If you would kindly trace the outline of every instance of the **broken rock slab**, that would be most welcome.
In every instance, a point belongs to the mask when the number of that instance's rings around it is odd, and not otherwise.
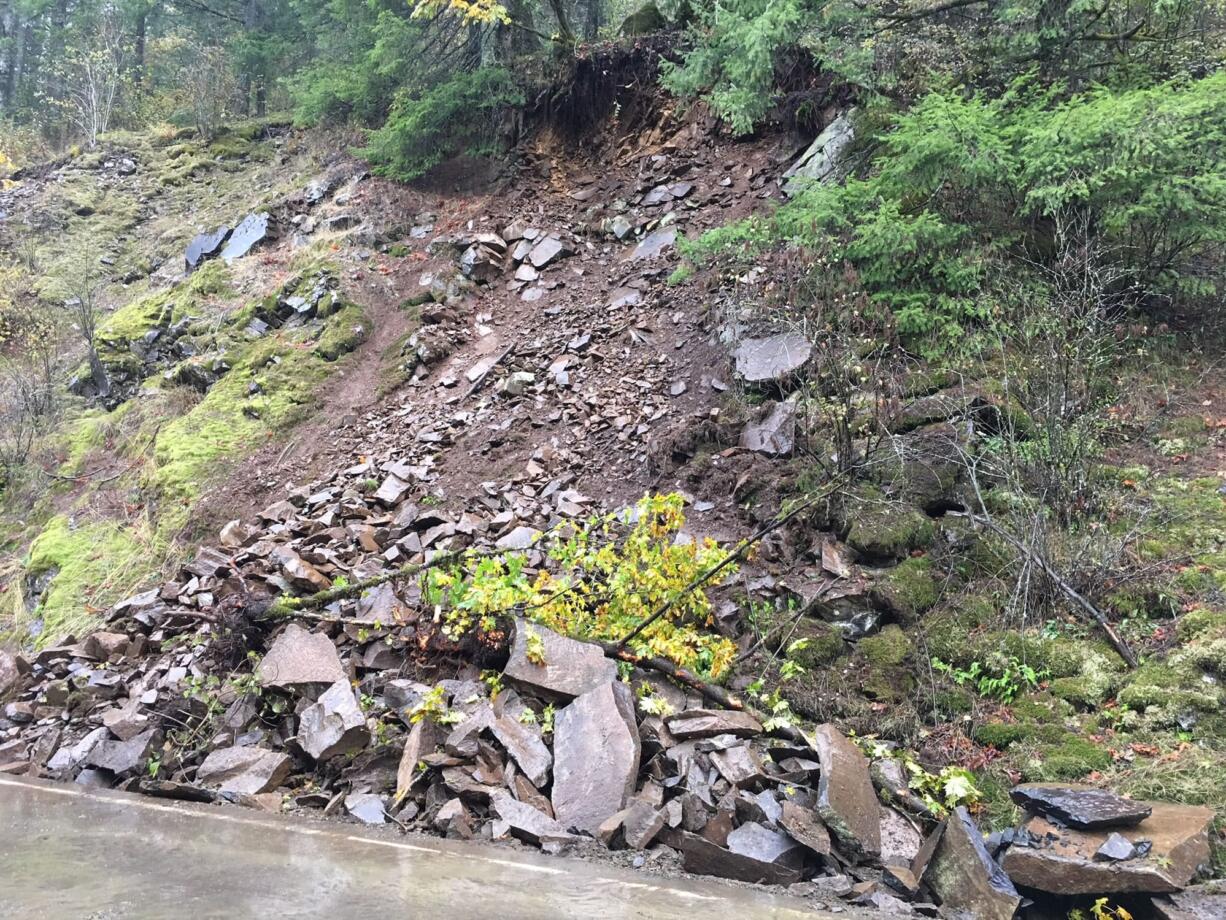
[[[666,227],[654,231],[645,236],[626,257],[626,261],[644,261],[654,259],[676,246],[677,231],[675,227]]]
[[[291,767],[291,759],[282,753],[255,746],[222,748],[211,752],[197,770],[196,781],[204,785],[218,787],[220,791],[241,794],[254,795],[272,791],[282,783],[289,774]]]
[[[317,761],[323,761],[364,748],[370,739],[364,716],[347,678],[338,681],[320,696],[317,702],[306,708],[301,714],[298,740],[304,751]]]
[[[105,738],[93,747],[84,761],[87,765],[103,770],[107,770],[118,776],[135,774],[142,770],[159,738],[159,732],[155,729],[150,729],[128,740]]]
[[[490,731],[513,759],[533,786],[540,788],[547,784],[553,760],[552,754],[542,741],[539,729],[535,725],[525,724],[505,713],[491,722],[489,726]]]
[[[796,415],[796,404],[792,399],[777,403],[771,403],[764,414],[759,420],[749,422],[742,430],[739,442],[741,448],[749,450],[769,456],[789,456],[795,447]]]
[[[870,859],[878,857],[881,852],[880,804],[870,776],[868,760],[857,746],[830,724],[817,726],[814,732],[814,745],[821,768],[818,790],[817,811],[844,849]]]
[[[523,688],[557,698],[572,699],[616,679],[616,666],[597,646],[564,637],[540,625],[516,619],[513,629],[512,649],[503,675]]]
[[[497,816],[503,827],[495,827],[494,837],[509,833],[515,837],[551,850],[577,839],[574,835],[570,834],[562,824],[531,805],[517,800],[503,790],[492,794],[490,798],[491,812]]]
[[[192,238],[185,251],[185,271],[190,272],[196,268],[204,261],[218,254],[223,244],[230,235],[230,228],[226,226],[219,226],[216,230],[199,234]]]
[[[964,807],[958,807],[933,835],[938,835],[934,852],[922,872],[921,880],[927,882],[939,899],[944,910],[962,911],[977,920],[1011,920],[1022,900],[1010,879],[989,855],[980,831]]]
[[[4,699],[6,695],[16,687],[21,675],[15,656],[0,648],[0,700]]]
[[[1039,846],[1010,846],[1001,864],[1015,884],[1042,891],[1063,894],[1171,893],[1185,888],[1210,860],[1209,829],[1215,813],[1208,808],[1160,803],[1144,803],[1152,807],[1151,815],[1136,825],[1115,830],[1084,831],[1066,828],[1042,816],[1033,816],[1022,825]],[[1129,859],[1103,861],[1095,858],[1110,836],[1118,835],[1135,846],[1146,840],[1151,845],[1147,856]]]
[[[801,870],[790,865],[759,861],[749,856],[738,854],[719,846],[700,835],[682,831],[672,839],[683,855],[683,868],[688,872],[738,880],[750,883],[788,885],[798,883],[802,876]]]
[[[1148,803],[1138,802],[1105,790],[1090,787],[1070,785],[1023,784],[1013,788],[1010,793],[1012,800],[1028,812],[1040,815],[1071,828],[1088,830],[1137,825],[1150,816],[1153,810]]]
[[[804,336],[797,333],[783,333],[760,339],[745,339],[738,345],[733,355],[737,374],[747,383],[761,385],[766,384],[779,386],[784,384],[807,364],[812,354],[812,346]]]
[[[790,197],[800,193],[808,184],[832,182],[839,177],[841,154],[855,137],[850,111],[842,113],[823,129],[807,149],[784,174],[784,191]]]
[[[249,214],[234,229],[220,254],[221,259],[229,266],[234,260],[244,256],[267,236],[270,216],[267,212],[255,214]]]
[[[326,635],[313,633],[292,622],[277,638],[261,662],[258,669],[261,686],[285,689],[295,689],[308,685],[321,684],[330,686],[347,677],[333,643]]]
[[[632,694],[625,684],[612,680],[581,695],[555,714],[554,741],[554,776],[551,800],[556,818],[566,828],[576,828],[596,836],[603,822],[625,807],[635,790],[640,762],[641,750]]]
[[[345,809],[352,816],[364,824],[373,825],[380,825],[386,823],[386,816],[385,805],[383,797],[372,793],[354,793],[345,797]]]
[[[671,715],[665,719],[666,726],[671,734],[679,741],[710,738],[720,735],[732,735],[739,738],[748,738],[761,734],[763,730],[761,723],[749,713],[732,710],[712,710],[694,709]]]

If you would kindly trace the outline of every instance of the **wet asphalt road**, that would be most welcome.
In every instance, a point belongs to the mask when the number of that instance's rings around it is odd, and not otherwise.
[[[27,920],[148,920],[212,918],[329,918],[333,920],[430,920],[582,918],[586,920],[662,920],[732,918],[736,920],[818,920],[836,915],[815,912],[802,902],[713,882],[663,880],[614,867],[468,843],[380,834],[355,826],[282,819],[232,807],[194,806],[113,792],[106,793],[0,775],[0,918]]]

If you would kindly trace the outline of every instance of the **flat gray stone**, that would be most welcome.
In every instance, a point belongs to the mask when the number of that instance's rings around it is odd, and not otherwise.
[[[304,751],[317,761],[323,761],[358,750],[366,746],[370,739],[364,715],[347,678],[335,683],[301,714],[298,740]]]
[[[636,786],[641,751],[631,691],[626,685],[611,681],[582,695],[555,714],[554,743],[554,779],[551,799],[556,818],[566,828],[574,827],[595,835],[604,821],[625,807]]]
[[[644,237],[626,257],[626,261],[642,261],[654,259],[675,246],[677,235],[676,227],[666,227],[654,231]]]
[[[0,700],[4,699],[7,694],[15,688],[21,675],[17,665],[15,656],[0,648]]]
[[[556,261],[573,254],[573,250],[559,239],[550,235],[537,243],[528,253],[527,260],[534,267],[539,270]]]
[[[84,762],[93,767],[110,771],[118,776],[134,774],[142,770],[151,753],[160,733],[155,729],[148,730],[126,741],[114,739],[104,739],[93,747]]]
[[[1010,796],[1014,802],[1029,812],[1042,815],[1069,827],[1085,830],[1137,825],[1150,816],[1153,810],[1147,803],[1135,801],[1105,790],[1081,786],[1040,784],[1022,784],[1011,790]]]
[[[737,374],[746,382],[752,384],[782,384],[806,365],[812,354],[812,345],[802,334],[789,332],[758,339],[745,339],[737,347],[733,355]]]
[[[292,622],[277,638],[259,665],[258,672],[261,686],[292,689],[305,685],[320,684],[330,686],[347,677],[334,645],[326,635],[313,633]]]
[[[794,196],[811,183],[830,183],[840,176],[841,155],[854,138],[854,130],[850,116],[852,112],[846,112],[839,115],[823,129],[808,148],[784,174],[785,179],[784,190],[787,195]]]
[[[672,735],[679,741],[708,738],[726,734],[741,738],[749,738],[760,734],[764,731],[761,723],[749,713],[732,710],[713,710],[695,709],[669,715],[665,719],[665,724]]]
[[[505,826],[505,830],[517,838],[539,845],[559,845],[577,840],[575,836],[569,833],[561,823],[533,806],[515,799],[505,791],[497,791],[490,796],[490,809]]]
[[[268,231],[270,215],[266,213],[250,214],[241,221],[234,229],[220,254],[223,261],[228,265],[236,259],[245,255],[256,245],[266,237]]]
[[[289,774],[292,764],[291,759],[285,754],[255,746],[222,748],[211,752],[197,770],[196,781],[203,785],[217,787],[223,792],[253,795],[270,792],[280,785]]]
[[[345,809],[352,816],[364,824],[371,825],[380,825],[386,823],[385,803],[383,797],[373,793],[355,793],[347,796],[345,800]]]
[[[606,657],[599,647],[562,636],[543,626],[516,619],[513,629],[512,647],[504,675],[512,682],[527,689],[557,698],[570,699],[608,683],[616,678],[617,671],[615,663]]]

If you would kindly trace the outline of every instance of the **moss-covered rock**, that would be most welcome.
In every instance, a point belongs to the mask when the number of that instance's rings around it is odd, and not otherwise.
[[[1111,753],[1105,746],[1087,738],[1068,734],[1059,743],[1037,746],[1020,764],[1024,780],[1031,782],[1048,781],[1071,781],[1080,779],[1091,773],[1109,768],[1113,760]]]
[[[939,599],[939,582],[930,556],[919,556],[906,558],[896,566],[876,572],[872,588],[873,597],[896,617],[904,622],[913,623],[935,606]]]
[[[849,525],[846,541],[865,562],[884,562],[901,560],[914,551],[926,548],[935,537],[936,531],[933,521],[917,508],[889,500],[880,494],[862,494],[851,503],[847,511]]]
[[[857,651],[870,665],[880,667],[892,667],[901,665],[909,658],[914,644],[898,625],[892,624],[882,629],[880,633],[860,639],[857,645]]]

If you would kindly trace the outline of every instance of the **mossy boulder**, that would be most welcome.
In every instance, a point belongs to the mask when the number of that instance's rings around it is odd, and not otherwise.
[[[872,588],[872,594],[877,603],[889,610],[899,620],[909,623],[915,622],[937,604],[939,597],[939,584],[930,556],[905,558],[898,566],[876,572]]]
[[[847,508],[848,528],[846,542],[866,563],[900,561],[914,551],[929,547],[936,534],[936,529],[931,519],[917,508],[889,500],[879,494],[860,497]]]
[[[896,623],[885,626],[878,634],[861,639],[857,644],[857,651],[870,665],[880,667],[893,667],[901,665],[908,659],[913,649],[913,642]]]
[[[1108,769],[1113,761],[1111,752],[1103,745],[1084,737],[1068,734],[1059,743],[1038,746],[1020,764],[1024,780],[1030,782],[1059,781],[1072,781],[1081,779],[1091,773]]]

